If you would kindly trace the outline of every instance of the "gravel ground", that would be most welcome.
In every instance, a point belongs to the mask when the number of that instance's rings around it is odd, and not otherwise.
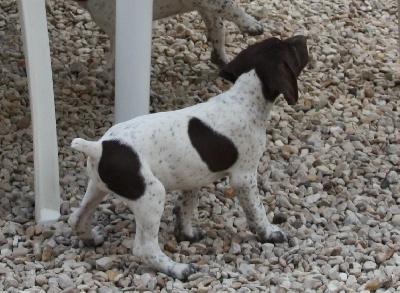
[[[112,125],[114,116],[113,86],[102,79],[102,69],[109,46],[107,38],[90,19],[86,11],[67,1],[52,0],[52,12],[48,12],[54,79],[62,197],[61,220],[54,225],[46,227],[35,225],[34,215],[32,133],[25,67],[15,1],[1,0],[0,5],[0,169],[0,228],[0,292],[131,292],[136,291],[167,292],[336,292],[400,292],[400,75],[396,1],[296,0],[241,0],[243,6],[264,23],[265,36],[253,37],[242,35],[234,25],[227,23],[227,51],[233,57],[249,44],[271,35],[284,38],[296,34],[308,34],[312,60],[300,77],[301,99],[293,108],[281,100],[271,114],[268,146],[258,166],[260,194],[270,220],[279,212],[288,216],[284,225],[291,237],[289,243],[277,245],[261,243],[249,232],[243,212],[236,198],[232,197],[224,181],[204,187],[194,223],[207,231],[206,238],[199,243],[177,242],[173,236],[172,194],[168,195],[160,232],[160,244],[169,256],[178,261],[203,264],[204,270],[191,276],[187,282],[182,282],[151,270],[130,254],[135,231],[135,221],[125,205],[111,196],[102,203],[95,214],[95,222],[108,233],[106,244],[97,248],[83,247],[66,222],[72,210],[77,207],[84,193],[86,183],[85,160],[82,154],[73,152],[69,146],[72,139],[78,136],[96,140]],[[210,63],[210,48],[206,42],[204,25],[196,13],[190,13],[154,23],[151,89],[160,96],[151,100],[151,110],[155,112],[177,109],[205,101],[229,88],[230,84],[217,78],[217,68]]]

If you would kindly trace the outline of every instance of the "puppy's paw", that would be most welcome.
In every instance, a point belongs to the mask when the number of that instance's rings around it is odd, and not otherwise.
[[[192,228],[192,232],[190,235],[183,233],[184,232],[176,228],[174,232],[176,240],[179,242],[184,241],[188,241],[192,243],[197,242],[204,238],[205,234],[206,234],[204,230],[197,228]]]
[[[274,243],[280,243],[287,242],[288,240],[286,235],[284,234],[287,234],[282,232],[282,231],[275,231],[271,233],[267,239],[267,242]]]
[[[102,246],[105,241],[105,235],[103,231],[98,227],[92,229],[92,233],[91,237],[87,239],[81,238],[81,240],[83,243],[85,247],[95,247]]]
[[[193,274],[199,271],[200,271],[201,267],[199,265],[195,264],[176,264],[169,270],[168,275],[176,279],[183,280],[187,280],[188,277]]]
[[[68,223],[71,228],[76,231],[76,230],[78,223],[78,217],[76,213],[77,212],[75,212],[71,214],[68,220]]]
[[[259,235],[260,241],[264,242],[275,243],[280,243],[287,242],[288,240],[288,235],[286,231],[282,229],[275,225],[272,225],[273,227],[272,231],[268,232],[270,233],[262,233]]]

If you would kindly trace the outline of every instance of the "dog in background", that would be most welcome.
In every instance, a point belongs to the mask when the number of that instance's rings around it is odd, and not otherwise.
[[[228,63],[229,59],[225,51],[225,37],[223,19],[231,21],[237,25],[241,31],[250,35],[261,35],[263,32],[263,26],[258,22],[233,0],[153,0],[153,20],[157,20],[178,14],[197,10],[200,14],[206,26],[208,35],[208,40],[212,45],[211,61],[215,64],[222,66]],[[115,34],[116,0],[74,0],[90,11],[89,12],[92,18],[105,32],[109,36],[111,45],[109,58],[105,70],[107,80],[114,80],[115,64]]]
[[[91,226],[94,211],[108,193],[113,192],[122,197],[134,214],[136,223],[136,234],[132,252],[150,266],[175,278],[184,279],[200,269],[198,265],[176,263],[161,251],[158,241],[158,233],[166,195],[166,191],[179,190],[183,191],[177,200],[174,210],[176,217],[174,233],[177,240],[199,241],[204,235],[203,231],[192,226],[193,210],[197,207],[199,188],[227,176],[245,212],[250,230],[258,236],[260,241],[278,243],[286,240],[285,232],[268,221],[257,187],[257,166],[265,150],[269,113],[280,93],[291,106],[298,101],[297,78],[308,62],[308,53],[305,36],[296,36],[282,41],[276,38],[270,38],[253,45],[244,50],[232,61],[222,68],[220,75],[234,83],[230,90],[212,98],[207,102],[176,111],[155,113],[138,117],[111,127],[100,140],[92,142],[77,138],[72,141],[72,147],[88,156],[87,166],[89,179],[88,187],[80,207],[74,211],[69,220],[77,235],[87,245],[100,245],[104,240]]]

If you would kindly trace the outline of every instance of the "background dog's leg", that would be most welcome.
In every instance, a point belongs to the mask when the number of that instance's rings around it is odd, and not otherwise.
[[[236,24],[242,32],[247,33],[250,35],[261,35],[263,32],[263,28],[262,24],[257,21],[251,16],[245,12],[243,8],[237,4],[234,0],[219,0],[211,1],[197,0],[192,3],[198,7],[198,9],[211,14],[216,15],[224,19],[232,22]],[[225,9],[221,9],[222,6]]]
[[[246,215],[249,226],[252,232],[257,234],[261,241],[265,242],[280,243],[287,240],[284,232],[277,226],[272,224],[268,221],[264,207],[260,199],[257,185],[256,174],[242,174],[238,176],[232,176],[230,180],[230,185],[234,188],[243,209]]]
[[[116,0],[111,1],[111,0],[100,1],[96,0],[91,0],[87,1],[76,1],[88,10],[94,22],[106,33],[110,40],[110,51],[107,60],[106,66],[103,73],[103,78],[108,81],[114,83],[115,79],[115,31],[116,27],[115,23],[116,15]]]
[[[174,233],[176,238],[178,242],[183,241],[197,242],[203,238],[205,234],[205,232],[197,228],[192,228],[192,218],[194,210],[198,204],[199,189],[192,190],[186,190],[181,192],[183,193],[179,195],[175,204],[173,211],[176,217],[175,222],[175,226]]]
[[[115,81],[115,39],[112,35],[110,38],[110,50],[109,55],[107,59],[105,68],[104,69],[104,78],[108,81],[112,83],[116,82]]]
[[[79,208],[75,210],[68,220],[69,225],[74,229],[79,239],[83,241],[86,246],[96,246],[101,245],[104,241],[103,235],[101,235],[91,227],[92,220],[94,212],[105,196],[108,193],[98,188],[93,184],[92,180],[89,180],[88,187],[86,191],[85,195]]]
[[[185,279],[190,275],[199,270],[199,266],[192,264],[183,264],[177,263],[172,260],[161,251],[158,241],[158,236],[161,217],[164,210],[165,190],[163,186],[159,180],[153,176],[151,178],[148,174],[144,174],[146,181],[146,190],[145,194],[135,201],[127,201],[128,206],[133,210],[136,222],[136,232],[133,250],[133,254],[139,257],[148,265],[155,269],[178,279]]]
[[[224,26],[222,18],[216,16],[205,11],[199,10],[199,12],[207,28],[208,40],[212,45],[211,62],[221,67],[229,62],[229,59],[225,51],[225,37]]]

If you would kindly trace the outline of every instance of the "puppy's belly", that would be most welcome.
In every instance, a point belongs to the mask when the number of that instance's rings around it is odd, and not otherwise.
[[[190,166],[183,165],[177,169],[165,168],[158,166],[157,170],[153,170],[154,175],[159,179],[164,186],[166,190],[172,191],[173,190],[184,190],[203,187],[207,185],[220,179],[229,174],[227,171],[215,172],[209,171],[205,164],[202,166],[199,164],[194,164]]]

